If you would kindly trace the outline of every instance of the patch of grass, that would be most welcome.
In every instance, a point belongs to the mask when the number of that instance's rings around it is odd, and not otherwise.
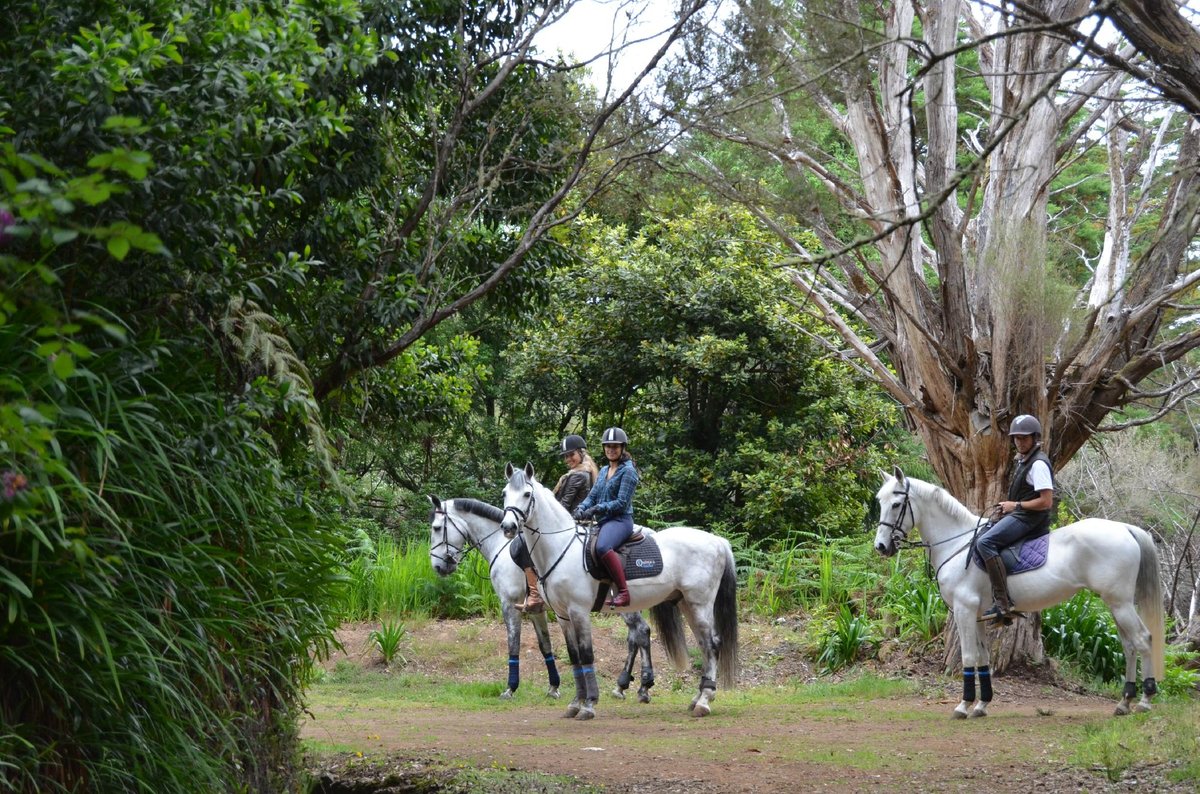
[[[1169,776],[1177,782],[1200,783],[1200,713],[1192,703],[1170,703],[1156,706],[1153,712],[1085,726],[1072,761],[1082,766],[1101,771],[1110,782],[1117,782],[1132,768],[1147,764],[1180,764]]]

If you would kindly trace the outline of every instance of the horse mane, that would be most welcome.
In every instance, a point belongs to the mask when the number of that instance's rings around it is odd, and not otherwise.
[[[906,479],[917,489],[929,495],[950,517],[963,523],[976,523],[979,517],[973,513],[945,489],[937,485],[911,477]]]
[[[457,498],[452,500],[454,505],[455,509],[468,514],[474,515],[499,523],[503,517],[503,511],[492,505],[473,498]]]

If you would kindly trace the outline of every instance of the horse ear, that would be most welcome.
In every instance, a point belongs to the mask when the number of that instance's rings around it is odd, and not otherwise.
[[[531,462],[527,462],[525,466],[524,471],[527,477],[531,480],[535,478],[535,473],[533,465]]]
[[[511,462],[507,462],[505,470],[505,479],[511,479],[514,469],[514,468]]]
[[[430,494],[428,498],[434,510],[439,510],[441,507],[441,501],[436,495]]]
[[[897,464],[894,468],[894,476],[898,483],[903,483],[905,479],[905,475],[901,469]]]

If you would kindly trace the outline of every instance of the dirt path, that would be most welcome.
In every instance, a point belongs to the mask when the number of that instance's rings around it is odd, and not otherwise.
[[[323,697],[319,686],[310,701],[311,717],[303,727],[303,736],[324,746],[378,758],[436,760],[566,775],[619,792],[898,791],[1033,791],[1172,790],[1153,769],[1111,785],[1102,774],[1071,768],[1072,742],[1087,726],[1111,719],[1112,701],[1029,680],[998,679],[992,714],[984,720],[952,721],[947,716],[958,700],[958,684],[893,657],[890,672],[912,675],[917,687],[861,700],[808,695],[798,704],[795,683],[816,680],[793,647],[798,637],[788,626],[750,625],[743,634],[743,679],[755,686],[753,692],[720,692],[711,717],[696,720],[685,713],[695,683],[661,664],[651,705],[616,700],[608,694],[624,656],[624,625],[615,620],[597,627],[597,669],[601,671],[601,697],[595,721],[583,722],[561,718],[574,685],[564,678],[562,701],[552,701],[542,693],[546,678],[531,637],[525,638],[523,686],[514,701],[440,707],[416,699],[376,697],[368,686],[351,696]],[[406,674],[449,683],[497,681],[504,667],[503,628],[487,621],[429,623],[412,629]],[[367,627],[347,627],[342,638],[349,653],[329,663],[371,668],[375,663],[366,645]],[[465,660],[452,651],[457,647],[500,649]]]

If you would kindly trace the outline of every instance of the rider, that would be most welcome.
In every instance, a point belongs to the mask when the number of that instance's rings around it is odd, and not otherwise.
[[[589,492],[598,474],[597,466],[586,450],[585,440],[580,435],[570,434],[562,440],[558,453],[568,467],[568,471],[559,479],[553,489],[558,500],[569,512],[573,511]],[[544,602],[538,590],[538,576],[522,535],[518,534],[509,547],[511,557],[516,564],[524,570],[528,587],[528,594],[524,603],[516,606],[518,610],[530,613],[544,612]]]
[[[996,508],[1003,516],[977,539],[976,547],[991,581],[994,603],[982,616],[992,619],[993,624],[1004,622],[1012,613],[1006,585],[1006,571],[1000,550],[1025,538],[1041,537],[1049,532],[1053,504],[1054,478],[1050,460],[1041,447],[1042,428],[1038,420],[1030,415],[1020,415],[1011,422],[1009,433],[1017,450],[1016,465],[1006,500],[999,502]]]
[[[602,469],[589,494],[575,510],[572,516],[578,521],[595,518],[599,524],[596,554],[608,571],[617,592],[608,602],[611,607],[625,607],[631,602],[621,557],[613,550],[631,536],[633,531],[633,496],[639,480],[638,470],[627,449],[628,437],[621,427],[610,427],[603,432],[602,441],[604,452],[608,465]]]

